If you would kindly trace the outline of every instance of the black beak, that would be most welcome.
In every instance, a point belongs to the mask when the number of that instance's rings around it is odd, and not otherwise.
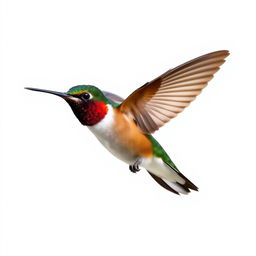
[[[34,88],[28,87],[26,87],[24,88],[30,90],[35,91],[42,92],[51,94],[59,96],[65,99],[69,99],[73,97],[72,96],[67,94],[67,93],[58,92],[49,90]]]

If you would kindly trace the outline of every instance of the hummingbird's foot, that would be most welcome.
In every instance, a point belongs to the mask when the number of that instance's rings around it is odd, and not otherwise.
[[[131,172],[135,173],[139,171],[140,171],[139,165],[140,165],[142,161],[141,158],[138,158],[133,165],[129,165],[129,168]]]
[[[137,167],[137,168],[133,165],[129,165],[129,168],[131,172],[135,173],[139,171],[141,170]]]

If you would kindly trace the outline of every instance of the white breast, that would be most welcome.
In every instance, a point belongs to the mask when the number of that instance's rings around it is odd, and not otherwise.
[[[88,127],[93,134],[94,134],[104,147],[108,149],[114,156],[123,161],[129,164],[134,163],[135,160],[133,156],[129,155],[127,151],[123,148],[121,146],[119,142],[121,142],[120,141],[116,133],[114,133],[113,126],[115,125],[114,122],[114,113],[113,108],[111,105],[107,105],[108,109],[108,111],[106,115],[101,121],[96,124],[92,126],[88,126]]]

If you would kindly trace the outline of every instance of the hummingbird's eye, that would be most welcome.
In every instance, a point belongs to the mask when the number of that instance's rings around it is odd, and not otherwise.
[[[88,100],[92,97],[91,96],[90,94],[86,92],[86,94],[85,92],[82,96],[83,99]]]

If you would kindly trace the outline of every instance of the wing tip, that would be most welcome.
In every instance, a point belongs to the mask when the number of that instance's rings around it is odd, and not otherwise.
[[[220,66],[225,62],[225,60],[230,54],[229,50],[217,50],[219,51],[215,51],[202,56],[200,57],[204,57],[205,55],[205,57],[209,56],[214,57],[219,57],[224,60],[223,61],[223,62]]]

